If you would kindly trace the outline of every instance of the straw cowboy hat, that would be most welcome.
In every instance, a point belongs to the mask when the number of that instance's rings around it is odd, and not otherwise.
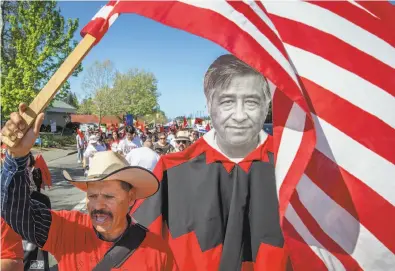
[[[176,141],[181,140],[191,141],[190,140],[190,139],[188,131],[184,130],[180,130],[182,131],[178,131],[175,138]]]
[[[159,188],[159,182],[155,175],[148,170],[144,168],[136,166],[130,166],[124,157],[119,154],[112,151],[104,151],[102,152],[97,152],[92,158],[87,177],[80,177],[72,178],[66,170],[63,171],[64,178],[69,181],[78,188],[86,192],[88,182],[115,180],[123,181],[132,185],[136,191],[136,199],[140,199],[148,197],[156,193]]]

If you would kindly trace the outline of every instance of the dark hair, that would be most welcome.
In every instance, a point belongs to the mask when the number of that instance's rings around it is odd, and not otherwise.
[[[127,192],[129,192],[133,187],[131,184],[124,181],[119,182],[121,183],[121,185],[122,189],[126,191]]]
[[[136,133],[136,129],[132,126],[126,126],[125,128],[125,132],[128,133],[135,134]]]
[[[159,138],[163,136],[167,137],[166,136],[166,133],[162,132],[158,134],[158,136]]]
[[[262,74],[231,54],[227,54],[219,57],[211,64],[206,73],[204,79],[204,92],[209,106],[210,105],[215,91],[217,89],[226,89],[229,85],[234,77],[239,76],[251,75],[255,75],[259,78],[261,78],[263,91],[265,102],[269,105],[271,98],[269,87],[268,83],[266,79]]]
[[[35,163],[35,159],[32,153],[29,153],[29,167],[34,167]]]

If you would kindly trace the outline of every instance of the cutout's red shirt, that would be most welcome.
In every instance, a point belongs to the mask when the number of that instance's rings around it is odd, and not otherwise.
[[[47,241],[43,249],[48,251],[54,255],[58,262],[59,270],[74,270],[79,271],[92,270],[103,257],[105,253],[109,250],[113,243],[104,241],[98,238],[93,228],[90,217],[86,214],[76,211],[52,211],[52,221]],[[163,270],[178,270],[173,258],[173,255],[168,245],[158,236],[152,233],[148,232],[145,238],[140,246],[119,269],[112,269],[125,271],[136,270],[143,271],[148,270],[152,271]]]

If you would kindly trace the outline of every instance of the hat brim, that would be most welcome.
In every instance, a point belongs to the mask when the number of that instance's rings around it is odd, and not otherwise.
[[[70,174],[65,170],[63,170],[63,177],[67,180],[71,182],[74,186],[85,192],[87,191],[87,183],[92,182],[114,180],[124,181],[130,184],[135,188],[136,192],[136,199],[141,199],[149,197],[153,195],[158,191],[159,187],[159,182],[155,175],[150,171],[144,168],[137,166],[128,166],[115,171],[109,174],[101,175],[97,176],[94,178],[80,177],[72,178]]]
[[[189,141],[191,141],[190,138],[186,137],[179,137],[174,139],[176,140],[174,141],[179,141],[183,140],[191,142]]]

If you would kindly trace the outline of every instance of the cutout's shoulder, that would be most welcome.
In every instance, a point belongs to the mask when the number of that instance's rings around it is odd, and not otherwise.
[[[172,153],[162,156],[159,162],[157,162],[162,164],[162,170],[164,171],[189,161],[195,158],[208,150],[208,146],[206,142],[203,138],[200,138],[200,139],[183,151],[182,152]]]

